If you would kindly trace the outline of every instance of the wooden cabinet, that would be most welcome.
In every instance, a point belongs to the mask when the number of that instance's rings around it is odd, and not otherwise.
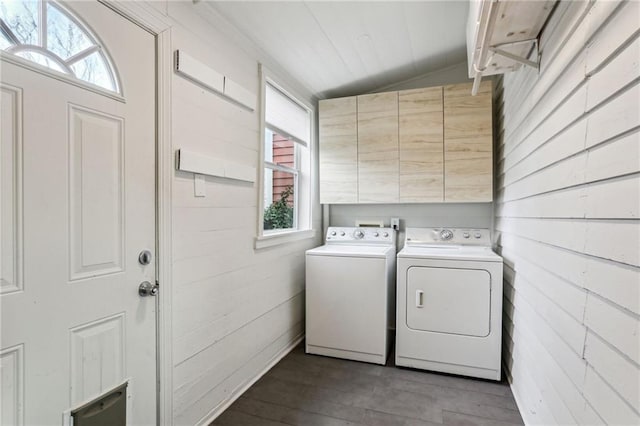
[[[443,88],[439,87],[429,88],[402,91],[398,92],[399,114],[399,201],[403,203],[426,202],[442,202],[444,198],[444,150],[443,127]]]
[[[484,81],[475,97],[470,95],[472,83],[444,86],[444,180],[445,202],[487,202],[492,201],[493,166],[492,151],[493,138],[492,131],[492,86],[490,81]]]
[[[399,163],[398,140],[398,92],[393,92],[357,96],[358,115],[358,202],[363,203],[397,203],[399,199]]]
[[[357,100],[355,96],[351,97],[323,100],[319,102],[319,168],[320,203],[358,203],[358,145],[357,112]]]
[[[319,101],[320,202],[324,204],[351,203],[483,202],[492,202],[493,169],[492,98],[491,81],[482,82],[477,96],[471,96],[471,83],[429,88],[380,93]]]

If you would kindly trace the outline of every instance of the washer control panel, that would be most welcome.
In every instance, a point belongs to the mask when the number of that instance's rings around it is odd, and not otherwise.
[[[466,245],[491,246],[491,235],[489,229],[450,228],[406,228],[405,245]]]
[[[360,244],[372,243],[373,244],[395,244],[395,230],[391,228],[365,227],[329,227],[327,231],[326,240],[328,242],[348,242]]]

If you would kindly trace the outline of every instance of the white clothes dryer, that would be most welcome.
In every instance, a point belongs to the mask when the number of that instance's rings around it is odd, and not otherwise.
[[[398,253],[397,284],[396,365],[496,380],[500,380],[501,373],[502,289],[503,262],[501,257],[492,251],[490,243],[490,232],[486,229],[407,228],[404,248]]]
[[[385,364],[392,339],[390,333],[394,318],[396,259],[396,232],[390,228],[367,228],[329,227],[324,245],[306,252],[306,349],[307,353],[381,364]]]

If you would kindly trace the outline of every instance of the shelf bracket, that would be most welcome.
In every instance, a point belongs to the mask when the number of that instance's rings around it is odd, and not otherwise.
[[[504,43],[499,45],[491,46],[488,50],[494,54],[501,56],[537,70],[539,70],[540,58],[540,53],[538,47],[538,38],[526,40],[510,43]],[[524,43],[532,43],[535,50],[536,56],[536,61],[532,61],[523,57],[513,54],[502,49],[502,47],[512,46]]]

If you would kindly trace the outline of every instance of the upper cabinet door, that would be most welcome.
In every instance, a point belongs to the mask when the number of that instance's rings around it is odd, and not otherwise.
[[[358,191],[360,203],[399,203],[399,163],[398,140],[398,92],[389,92],[358,96]]]
[[[325,100],[319,101],[319,169],[320,191],[320,203],[326,204],[341,203],[358,203],[358,181],[357,162],[358,154],[357,103],[356,97],[350,97]]]
[[[444,182],[443,178],[444,170],[443,121],[443,88],[439,87],[429,88],[402,91],[398,92],[399,112],[399,153],[400,175],[399,195],[401,203],[424,202],[442,202],[444,197]]]
[[[492,130],[492,85],[490,81],[485,81],[481,85],[477,96],[471,96],[472,83],[444,86],[444,127],[445,173],[444,181],[445,189],[445,202],[487,202],[492,201],[492,145],[493,141]]]

